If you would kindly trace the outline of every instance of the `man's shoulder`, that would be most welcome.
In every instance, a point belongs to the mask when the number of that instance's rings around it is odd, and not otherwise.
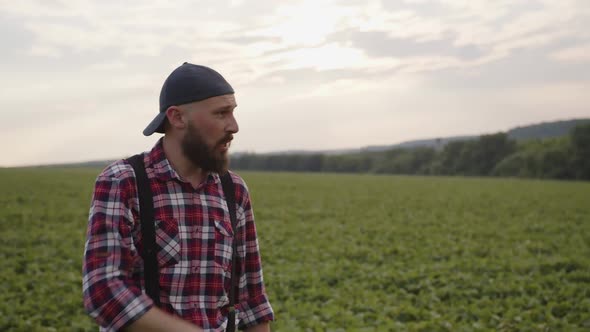
[[[240,187],[245,191],[246,191],[247,193],[248,189],[247,185],[244,179],[237,173],[233,171],[229,170],[228,172],[230,173],[232,180],[235,186]]]
[[[120,159],[106,166],[98,176],[98,179],[108,179],[112,181],[123,181],[132,179],[136,178],[132,167],[129,162],[125,159]]]
[[[245,206],[249,204],[250,200],[250,195],[248,187],[244,179],[240,175],[235,172],[230,170],[229,173],[230,174],[236,190],[236,200],[240,205]]]

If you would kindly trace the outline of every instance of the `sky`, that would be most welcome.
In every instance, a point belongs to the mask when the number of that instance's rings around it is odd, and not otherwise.
[[[290,150],[323,150],[394,144],[408,140],[505,131],[516,126],[556,120],[590,117],[590,0],[439,0],[387,0],[299,1],[244,0],[156,1],[21,0],[0,2],[0,73],[0,167],[6,167],[123,158],[150,149],[161,135],[142,136],[142,130],[158,112],[158,97],[163,82],[172,70],[186,61],[215,68],[235,87],[238,106],[234,112],[241,128],[232,143],[232,151],[261,153]]]

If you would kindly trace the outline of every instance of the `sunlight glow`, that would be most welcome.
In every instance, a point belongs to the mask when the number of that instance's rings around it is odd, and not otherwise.
[[[316,45],[325,41],[328,36],[336,31],[339,25],[345,17],[352,15],[352,9],[334,4],[333,1],[314,1],[306,0],[293,4],[283,5],[277,9],[276,14],[273,18],[268,27],[258,31],[260,34],[271,37],[279,37],[285,45],[312,46]],[[325,14],[330,12],[330,16]]]

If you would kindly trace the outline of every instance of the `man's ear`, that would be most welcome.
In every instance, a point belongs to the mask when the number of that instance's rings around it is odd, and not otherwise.
[[[166,116],[169,124],[171,128],[182,129],[186,128],[187,122],[183,111],[176,106],[171,106],[164,112],[166,112]]]

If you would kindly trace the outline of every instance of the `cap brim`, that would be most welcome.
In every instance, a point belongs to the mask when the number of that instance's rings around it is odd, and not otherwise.
[[[153,134],[155,132],[163,133],[163,124],[166,117],[166,112],[160,112],[150,123],[144,130],[143,133],[145,136],[149,136]]]

